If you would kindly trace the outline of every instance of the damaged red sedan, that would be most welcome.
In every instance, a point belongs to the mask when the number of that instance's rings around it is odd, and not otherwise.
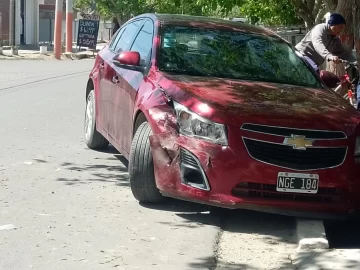
[[[359,202],[360,146],[359,114],[351,105],[325,86],[319,78],[286,41],[268,30],[236,22],[199,17],[172,15],[145,14],[132,19],[120,28],[109,43],[98,54],[86,88],[85,138],[87,146],[92,149],[106,148],[110,143],[129,160],[129,178],[134,197],[141,202],[154,203],[161,202],[165,196],[227,208],[243,208],[289,215],[342,217],[354,213]]]

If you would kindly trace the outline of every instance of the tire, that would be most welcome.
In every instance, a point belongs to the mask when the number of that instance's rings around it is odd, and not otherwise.
[[[108,140],[105,139],[103,135],[99,133],[96,129],[96,119],[95,114],[96,116],[95,97],[94,90],[91,90],[87,96],[85,113],[84,126],[85,144],[91,149],[95,150],[99,150],[103,149],[107,147],[109,143]]]
[[[163,197],[158,189],[156,185],[154,171],[154,165],[150,145],[149,136],[153,133],[150,126],[147,122],[143,122],[138,128],[133,139],[129,160],[129,174],[130,184],[133,195],[139,202],[144,203],[158,203],[163,201]]]

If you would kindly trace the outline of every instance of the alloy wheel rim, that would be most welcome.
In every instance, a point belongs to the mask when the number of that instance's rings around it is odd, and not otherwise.
[[[93,121],[94,117],[93,113],[94,111],[93,106],[93,102],[90,96],[89,97],[87,101],[86,111],[85,120],[85,132],[86,140],[88,141],[90,138],[92,133]]]

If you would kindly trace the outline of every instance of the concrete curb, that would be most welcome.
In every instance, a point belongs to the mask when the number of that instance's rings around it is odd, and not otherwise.
[[[95,51],[94,54],[86,53],[63,53],[62,56],[65,56],[63,57],[68,58],[74,60],[79,60],[84,59],[95,58],[97,54]]]
[[[320,249],[324,250],[329,249],[329,244],[326,235],[325,229],[322,220],[308,219],[302,219],[298,218],[296,221],[296,234],[298,243],[297,252],[304,251]]]

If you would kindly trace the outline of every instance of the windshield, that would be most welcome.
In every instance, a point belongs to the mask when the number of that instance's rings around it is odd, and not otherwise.
[[[321,88],[321,85],[309,69],[290,46],[285,42],[271,37],[234,31],[225,31],[184,26],[164,26],[162,35],[159,66],[161,71],[198,76],[204,76],[259,81],[280,83]]]

